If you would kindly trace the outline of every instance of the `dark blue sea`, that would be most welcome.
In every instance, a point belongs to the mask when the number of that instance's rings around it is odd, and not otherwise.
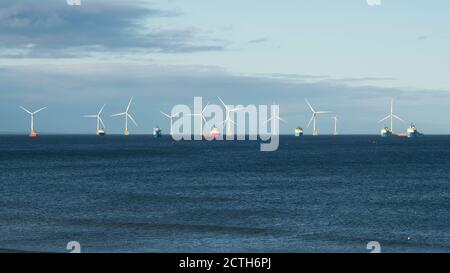
[[[450,252],[450,136],[427,136],[415,139],[360,136],[281,137],[279,150],[275,152],[260,152],[258,141],[191,141],[175,142],[169,136],[158,139],[148,136],[43,136],[33,139],[23,136],[0,136],[0,248],[4,251],[67,252],[66,246],[69,241],[79,241],[83,252],[370,252],[366,248],[368,241],[379,241],[382,252]]]

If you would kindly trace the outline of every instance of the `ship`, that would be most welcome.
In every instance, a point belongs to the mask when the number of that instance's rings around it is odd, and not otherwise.
[[[214,125],[209,133],[209,136],[215,138],[219,137],[220,135],[220,130],[215,126]]]
[[[153,136],[157,138],[158,138],[162,136],[162,130],[158,127],[160,126],[156,126],[153,131]]]
[[[295,127],[295,135],[296,137],[303,136],[303,129],[301,127],[297,127],[296,129]]]
[[[383,127],[385,128],[381,129],[381,136],[384,137],[389,137],[393,135],[391,129],[390,131],[389,127]]]
[[[410,126],[407,130],[407,136],[410,138],[421,136],[423,135],[423,134],[419,132],[416,128],[416,127],[412,122]]]

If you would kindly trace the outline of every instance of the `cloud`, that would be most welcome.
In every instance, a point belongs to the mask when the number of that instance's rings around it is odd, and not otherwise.
[[[80,6],[81,4],[81,0],[66,0],[67,4],[71,6]]]
[[[367,4],[370,6],[380,6],[381,4],[381,0],[366,0]]]
[[[98,52],[120,52],[135,51],[177,53],[204,51],[223,50],[224,46],[219,41],[204,37],[199,30],[191,28],[172,29],[157,27],[149,27],[148,23],[150,19],[167,18],[180,15],[176,12],[162,10],[143,5],[142,1],[112,1],[102,0],[85,2],[80,6],[69,6],[65,1],[57,0],[40,1],[28,0],[2,0],[0,4],[0,47],[1,51],[0,56],[7,57],[41,57],[45,58],[58,57],[77,57]]]
[[[262,38],[254,39],[247,42],[250,44],[257,44],[267,42],[268,40],[268,39],[264,37]]]
[[[348,77],[346,78],[341,78],[331,79],[332,81],[337,82],[353,83],[360,82],[366,82],[391,81],[395,81],[396,79],[397,78],[389,77]]]
[[[417,39],[418,40],[422,41],[423,40],[427,40],[428,38],[428,36],[426,35],[420,35],[422,36],[418,36]]]
[[[398,79],[391,77],[348,77],[340,78],[332,77],[328,75],[314,75],[304,74],[282,73],[272,73],[270,74],[260,74],[261,78],[262,77],[277,79],[286,81],[301,82],[328,82],[336,84],[337,83],[344,84],[357,84],[366,83],[385,82],[394,81]]]

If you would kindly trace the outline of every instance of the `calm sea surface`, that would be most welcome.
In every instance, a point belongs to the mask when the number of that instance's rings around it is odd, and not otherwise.
[[[41,136],[34,140],[21,136],[0,136],[0,250],[67,252],[66,246],[69,241],[79,241],[83,252],[369,252],[366,248],[368,241],[379,241],[382,252],[450,252],[450,136],[427,136],[415,139],[362,136],[281,137],[279,150],[275,152],[260,152],[257,141],[194,141],[174,142],[169,136],[158,139],[148,136],[105,136]]]

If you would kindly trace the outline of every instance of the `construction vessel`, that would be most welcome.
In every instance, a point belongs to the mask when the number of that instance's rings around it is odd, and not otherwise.
[[[162,135],[162,130],[158,127],[160,126],[156,126],[153,130],[153,136],[156,138],[160,138]]]
[[[412,122],[410,126],[407,130],[407,136],[410,138],[419,137],[417,136],[422,136],[423,134],[419,132],[416,128],[416,127]]]

